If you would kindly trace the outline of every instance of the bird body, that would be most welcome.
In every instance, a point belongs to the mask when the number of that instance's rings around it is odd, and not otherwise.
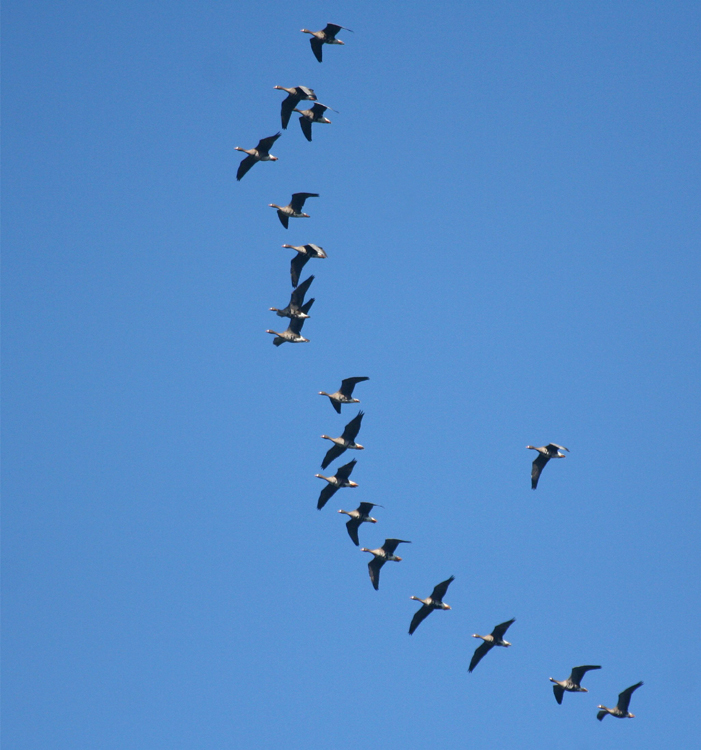
[[[359,546],[358,531],[359,526],[363,523],[377,523],[377,520],[369,515],[373,507],[383,507],[372,503],[362,502],[356,510],[351,511],[339,510],[338,512],[349,516],[349,520],[346,523],[346,528],[351,539],[356,546]]]
[[[255,164],[259,161],[277,161],[278,157],[271,155],[269,150],[277,139],[281,136],[280,131],[276,135],[261,139],[255,148],[251,149],[244,149],[237,146],[234,149],[249,155],[240,163],[237,173],[237,181],[240,181],[242,178],[251,168]]]
[[[314,302],[313,298],[300,308],[302,315],[297,317],[291,317],[288,328],[283,332],[276,332],[270,329],[265,330],[268,333],[273,334],[277,337],[273,341],[274,346],[279,346],[283,343],[287,342],[292,343],[296,343],[309,342],[309,340],[302,336],[301,332],[305,319],[309,317],[308,312]]]
[[[335,35],[342,29],[353,32],[351,30],[336,24],[328,23],[323,30],[316,31],[312,31],[305,28],[300,31],[303,33],[307,33],[311,35],[310,44],[313,52],[317,60],[322,63],[322,50],[323,44],[331,44],[344,45],[344,42],[335,38]]]
[[[361,551],[371,553],[373,558],[368,565],[369,574],[373,586],[375,590],[379,590],[379,584],[380,572],[385,563],[389,561],[402,561],[401,557],[394,555],[397,546],[401,543],[412,543],[404,540],[390,538],[386,539],[382,547],[377,549],[361,548]]]
[[[636,716],[628,711],[630,700],[633,692],[645,683],[641,682],[629,687],[620,693],[616,707],[612,708],[608,708],[602,705],[598,705],[599,712],[597,714],[597,718],[600,722],[607,714],[620,718],[633,718]]]
[[[348,479],[356,463],[356,458],[352,461],[338,468],[334,477],[327,477],[320,474],[314,475],[318,478],[324,479],[328,484],[321,492],[317,503],[317,507],[320,511],[332,496],[341,488],[350,487],[358,487],[358,484]]]
[[[288,244],[283,244],[282,247],[287,248],[294,249],[298,254],[292,258],[290,269],[292,285],[294,287],[298,286],[299,276],[303,268],[311,258],[327,258],[327,254],[325,253],[324,249],[314,244],[308,244],[301,246],[295,246]]]
[[[312,141],[312,123],[325,124],[331,124],[331,120],[323,115],[326,110],[331,108],[318,102],[316,102],[311,109],[305,110],[294,109],[301,115],[299,119],[301,128],[307,140],[310,142]]]
[[[355,440],[359,431],[364,413],[360,410],[357,416],[347,424],[341,436],[336,438],[324,434],[321,437],[334,443],[333,447],[329,449],[321,465],[324,470],[333,460],[344,453],[347,449],[363,450],[364,446],[356,443]]]
[[[484,642],[475,650],[469,667],[467,672],[472,672],[482,658],[495,646],[499,646],[508,647],[512,645],[510,642],[504,640],[503,636],[506,631],[515,620],[514,618],[496,626],[490,635],[485,635],[473,634],[473,637],[482,639]]]
[[[545,446],[537,447],[531,445],[525,446],[529,449],[536,450],[539,454],[533,462],[531,475],[532,485],[532,490],[536,489],[541,472],[550,459],[555,458],[566,458],[565,454],[560,452],[563,450],[569,452],[568,448],[552,443]]]
[[[450,584],[454,580],[454,576],[451,577],[435,586],[432,593],[428,598],[424,599],[414,596],[409,597],[413,600],[421,602],[422,606],[414,615],[410,624],[409,635],[413,634],[421,622],[432,612],[437,609],[448,610],[452,609],[449,605],[445,604],[442,600],[445,595]]]
[[[334,409],[340,414],[342,404],[355,403],[360,403],[359,399],[352,398],[353,389],[357,383],[369,380],[369,377],[362,377],[354,377],[343,379],[340,389],[336,392],[332,394],[324,392],[319,392],[319,395],[323,395],[329,398]]]
[[[294,193],[289,204],[285,206],[280,206],[272,203],[268,205],[277,209],[277,213],[280,221],[285,228],[288,228],[289,218],[310,218],[308,214],[304,213],[302,209],[306,200],[311,197],[319,197],[319,194],[307,193],[302,192],[298,193]]]
[[[548,679],[554,683],[553,690],[557,703],[561,705],[564,692],[589,692],[586,688],[581,687],[580,683],[584,675],[587,671],[600,669],[600,666],[590,665],[584,665],[573,668],[568,679],[563,681],[558,681],[551,677]]]
[[[284,309],[280,309],[273,307],[270,308],[271,311],[275,311],[279,317],[298,318],[306,318],[310,317],[307,313],[303,311],[305,294],[315,277],[312,275],[297,287],[292,292],[289,304]]]
[[[305,100],[316,101],[317,98],[314,90],[303,86],[298,86],[289,88],[275,85],[274,89],[286,91],[289,95],[282,101],[281,110],[281,120],[283,129],[287,128],[291,114],[300,101]]]

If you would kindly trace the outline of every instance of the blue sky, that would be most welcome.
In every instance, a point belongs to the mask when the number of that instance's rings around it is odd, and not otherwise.
[[[699,503],[699,7],[692,2],[555,2],[426,3],[9,3],[3,4],[3,353],[4,389],[3,618],[3,736],[7,748],[324,748],[456,746],[532,749],[565,742],[578,750],[691,747],[698,739]],[[323,433],[338,435],[358,409],[345,406],[341,418],[318,393],[355,374],[371,377],[356,389],[364,412],[354,490],[343,489],[318,513]],[[279,246],[310,242],[324,247],[329,259],[309,262],[316,302],[303,332],[310,344],[274,346],[264,331],[280,322],[267,308],[288,304],[290,252]],[[258,164],[237,184],[238,152],[279,131],[280,92],[272,86],[310,85],[337,113],[306,142],[294,117],[273,150],[279,162]],[[351,544],[337,509],[376,502],[379,524],[360,527],[360,545],[379,546],[386,536],[409,539],[374,591],[367,576],[368,557]],[[496,649],[468,676],[477,634],[515,616],[510,649]],[[436,612],[408,637],[415,601],[452,573],[448,612]],[[322,28],[329,20],[352,28],[318,65],[300,28]],[[566,460],[549,464],[535,493],[530,490],[531,445],[554,441],[571,449]],[[591,692],[554,701],[548,677],[564,679],[577,664],[602,664],[584,682]],[[640,680],[631,721],[595,721],[596,703],[614,705],[619,691]],[[320,193],[285,231],[267,203],[286,203],[297,190]]]

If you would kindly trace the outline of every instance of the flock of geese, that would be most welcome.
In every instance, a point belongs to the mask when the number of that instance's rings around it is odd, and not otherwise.
[[[314,279],[313,274],[300,284],[300,273],[310,259],[328,257],[323,249],[314,243],[297,246],[283,243],[282,247],[296,250],[290,269],[293,291],[286,308],[269,308],[279,316],[290,319],[288,328],[281,332],[268,329],[267,333],[274,335],[273,344],[309,342],[300,332],[314,302],[313,298],[305,302],[305,296]],[[314,90],[305,86],[286,87],[274,86],[288,94],[281,106],[281,129],[287,129],[292,113],[297,111],[303,135],[312,142],[312,124],[317,123],[331,123],[324,113],[331,108],[318,102]],[[346,425],[340,437],[320,436],[334,443],[324,457],[320,468],[325,469],[348,450],[365,450],[356,440],[361,428],[364,412],[360,412]],[[452,609],[443,600],[455,576],[451,576],[437,584],[428,598],[409,597],[422,604],[412,618],[408,631],[410,636],[433,611]],[[399,562],[403,559],[394,553],[400,544],[411,544],[408,540],[386,538],[382,546],[375,549],[363,547],[359,549],[374,556],[368,564],[370,581],[375,590],[379,590],[380,573],[386,562]],[[357,462],[356,458],[337,468],[334,476],[314,475],[326,482],[317,500],[317,509],[321,510],[338,490],[359,487],[350,477]],[[508,647],[512,644],[504,639],[505,633],[514,622],[514,617],[495,626],[489,635],[472,635],[482,641],[473,655],[467,672],[471,673],[493,647]],[[279,160],[269,151],[281,135],[281,131],[274,135],[261,139],[254,149],[235,148],[247,155],[240,164],[237,173],[237,180],[241,180],[256,163]],[[580,684],[587,671],[602,669],[600,665],[583,665],[572,668],[569,678],[561,681],[550,678],[557,703],[562,704],[564,692],[589,692]],[[564,446],[551,443],[544,446],[525,446],[538,454],[532,463],[531,488],[536,489],[543,469],[551,459],[567,457],[562,451],[570,452]],[[359,547],[359,528],[364,523],[378,523],[371,515],[377,504],[362,501],[354,511],[338,510],[350,518],[345,524],[350,540]],[[320,197],[315,193],[299,192],[293,194],[289,203],[283,206],[271,203],[283,227],[288,228],[290,218],[310,218],[303,210],[307,199]],[[318,394],[328,397],[335,411],[340,415],[342,405],[361,403],[353,394],[356,385],[370,379],[363,376],[342,379],[340,388],[332,394],[321,390]],[[343,41],[336,39],[336,34],[346,27],[330,23],[320,31],[300,30],[311,35],[310,44],[315,57],[321,64],[324,45],[344,45]],[[634,718],[628,709],[632,693],[642,685],[642,681],[622,691],[614,708],[598,705],[597,719],[601,720],[609,714],[618,718]],[[311,109],[297,109],[301,101],[314,101]]]

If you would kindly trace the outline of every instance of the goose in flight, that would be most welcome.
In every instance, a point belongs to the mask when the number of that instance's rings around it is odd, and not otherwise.
[[[430,597],[424,599],[414,596],[409,597],[422,603],[422,607],[415,613],[410,625],[409,634],[413,634],[422,621],[432,612],[437,609],[448,610],[452,608],[441,600],[445,595],[450,584],[454,580],[454,576],[451,577],[435,586]]]
[[[282,101],[281,110],[281,116],[282,128],[286,129],[293,111],[300,101],[305,100],[316,101],[317,98],[314,90],[303,86],[298,86],[289,88],[275,85],[274,89],[286,91],[289,95]]]
[[[339,415],[341,412],[341,405],[351,403],[360,403],[360,400],[351,397],[354,389],[357,383],[369,380],[369,377],[350,377],[342,380],[341,386],[339,390],[332,394],[324,392],[319,392],[319,395],[323,395],[329,397],[332,405]]]
[[[332,23],[328,23],[323,30],[316,31],[312,31],[305,28],[300,31],[303,33],[307,33],[311,35],[310,44],[313,52],[317,60],[322,63],[322,50],[323,44],[331,44],[344,45],[344,42],[335,38],[335,35],[342,29],[353,32],[349,29]]]
[[[299,280],[299,276],[303,268],[311,258],[327,258],[327,255],[323,249],[317,245],[313,244],[308,244],[301,246],[295,246],[288,244],[283,244],[282,247],[293,249],[298,253],[292,258],[290,269],[291,279],[293,288],[297,286]]]
[[[279,317],[298,318],[309,318],[308,314],[302,311],[304,304],[304,298],[308,289],[315,277],[312,275],[293,290],[288,306],[284,309],[280,309],[273,307],[270,308],[271,311],[275,311]]]
[[[471,673],[484,656],[495,646],[499,646],[508,647],[512,645],[510,642],[504,640],[503,636],[506,631],[515,620],[513,617],[512,619],[495,626],[491,634],[484,636],[473,633],[473,637],[482,639],[484,642],[475,651],[467,672]]]
[[[369,575],[373,586],[375,590],[379,590],[380,571],[387,561],[402,561],[401,557],[394,555],[397,546],[401,543],[412,543],[404,540],[390,538],[386,539],[382,547],[377,549],[361,548],[361,551],[371,553],[373,558],[368,565]]]
[[[268,152],[275,142],[281,136],[281,131],[276,134],[260,140],[255,148],[251,149],[244,149],[237,146],[234,149],[248,154],[242,161],[239,166],[237,173],[237,181],[240,181],[245,174],[251,169],[253,165],[260,161],[277,161],[278,157],[272,155]]]
[[[537,447],[531,445],[525,446],[529,449],[537,450],[538,455],[533,462],[531,475],[532,489],[536,489],[541,472],[550,459],[555,458],[567,458],[561,451],[562,450],[569,452],[569,449],[550,442],[547,446]]]
[[[356,463],[356,459],[338,468],[334,477],[327,477],[320,474],[314,476],[325,480],[328,484],[321,492],[318,500],[317,507],[320,511],[332,496],[341,488],[348,487],[358,487],[358,484],[350,480],[349,477]]]
[[[615,708],[608,708],[602,705],[598,705],[599,712],[597,714],[597,718],[600,722],[607,714],[620,718],[635,718],[634,714],[628,712],[630,700],[633,692],[645,683],[641,681],[636,684],[629,687],[620,693],[618,697],[618,702]]]
[[[276,208],[279,219],[283,226],[287,229],[288,227],[289,218],[309,218],[309,215],[303,212],[302,209],[306,200],[311,197],[319,197],[319,194],[301,192],[299,193],[294,193],[289,204],[285,206],[280,206],[272,203],[268,206]]]
[[[366,502],[362,502],[356,510],[351,511],[339,510],[338,512],[349,516],[349,521],[345,523],[349,536],[355,545],[359,547],[358,529],[361,524],[366,522],[375,523],[378,521],[369,515],[373,507],[384,507],[373,503]]]
[[[274,346],[279,346],[283,343],[287,342],[292,343],[310,342],[300,334],[305,320],[308,316],[308,312],[314,302],[313,298],[304,305],[300,309],[302,316],[294,317],[291,318],[288,328],[282,332],[276,332],[270,329],[266,330],[267,333],[273,334],[277,337],[273,341]]]
[[[551,677],[548,679],[554,683],[553,691],[558,704],[562,703],[563,696],[565,691],[572,692],[589,692],[586,688],[581,687],[580,683],[585,673],[591,670],[596,670],[601,668],[601,666],[591,665],[584,665],[573,668],[568,679],[563,681],[558,681]]]
[[[334,460],[341,455],[348,449],[363,450],[365,446],[355,443],[355,439],[359,431],[364,414],[363,410],[359,412],[345,427],[341,437],[333,438],[325,434],[320,437],[329,440],[335,444],[328,450],[321,465],[323,470]]]
[[[312,141],[312,123],[325,124],[331,124],[331,121],[323,114],[326,110],[331,108],[318,102],[316,102],[311,109],[304,110],[294,109],[301,115],[299,119],[301,128],[307,140],[310,142]]]

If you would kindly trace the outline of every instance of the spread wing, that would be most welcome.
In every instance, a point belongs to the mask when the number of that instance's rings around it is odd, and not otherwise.
[[[643,681],[629,687],[620,693],[619,696],[617,706],[619,710],[625,713],[628,713],[628,709],[631,697],[633,692],[638,688],[643,685]]]
[[[294,88],[300,98],[298,99],[303,99],[307,100],[316,101],[317,97],[313,89],[303,86],[298,86]]]
[[[309,311],[313,305],[315,301],[315,298],[312,298],[303,305],[301,306],[300,311],[305,314],[308,314]]]
[[[454,580],[454,576],[451,576],[450,578],[442,582],[435,586],[431,595],[431,599],[438,601],[442,601],[442,600],[445,595],[450,584]]]
[[[327,254],[325,253],[324,249],[317,245],[313,244],[303,245],[311,257],[318,258],[327,258]]]
[[[346,464],[338,468],[335,477],[340,481],[347,481],[357,461],[358,460],[354,459]]]
[[[322,116],[325,111],[331,108],[321,103],[317,102],[312,106],[311,111],[314,118],[318,118]]]
[[[574,667],[571,672],[569,680],[576,685],[580,685],[581,680],[586,672],[592,670],[601,669],[601,666],[589,665],[584,665],[582,666]]]
[[[382,547],[388,555],[393,555],[399,543],[411,543],[410,541],[404,540],[389,538],[391,539],[386,539]]]
[[[606,716],[608,712],[603,710],[602,710],[597,713],[597,719],[600,721],[602,721],[605,716]]]
[[[371,511],[373,507],[383,507],[376,504],[371,503],[367,502],[361,502],[357,509],[360,514],[364,515],[368,515]]]
[[[312,124],[310,119],[302,115],[299,119],[300,125],[304,135],[309,142],[313,141],[312,140]]]
[[[315,37],[310,37],[310,44],[313,52],[318,62],[322,63],[322,50],[323,42]]]
[[[312,275],[301,284],[295,288],[291,295],[290,302],[290,307],[301,307],[303,304],[305,295],[315,277]]]
[[[334,444],[327,452],[325,456],[321,465],[321,468],[324,469],[332,462],[346,451],[345,447]]]
[[[532,481],[532,489],[536,489],[540,475],[543,469],[550,459],[549,457],[543,454],[538,454],[532,465],[531,479]]]
[[[314,197],[319,197],[319,194],[307,193],[302,192],[300,193],[293,193],[291,201],[289,205],[293,210],[296,213],[301,211],[307,198]]]
[[[368,566],[369,573],[372,584],[375,590],[379,590],[380,571],[382,567],[386,561],[383,558],[373,557]]]
[[[562,686],[555,684],[557,685],[553,685],[553,689],[554,695],[558,704],[562,703],[564,693],[564,689]]]
[[[476,649],[471,660],[468,670],[471,673],[484,656],[493,648],[493,644],[485,641]]]
[[[563,446],[558,445],[553,443],[549,443],[546,447],[549,451],[553,452],[557,452],[559,450],[563,450],[569,452],[569,449]]]
[[[278,210],[277,213],[279,219],[283,227],[287,229],[289,224],[289,216],[286,214]]]
[[[499,624],[494,628],[492,632],[492,636],[497,640],[501,640],[504,634],[515,620],[515,617],[510,620]]]
[[[236,178],[239,182],[242,178],[252,167],[258,160],[253,156],[249,155],[243,159],[238,168]]]
[[[356,519],[350,518],[346,524],[347,531],[351,539],[356,546],[359,546],[358,530],[361,523]]]
[[[301,330],[304,324],[305,320],[304,318],[291,318],[290,323],[287,330],[296,335],[301,335]]]
[[[295,257],[292,260],[290,270],[293,288],[297,286],[299,280],[299,276],[303,267],[309,261],[309,256],[305,254],[297,253]]]
[[[256,149],[260,152],[268,153],[270,149],[277,139],[281,136],[281,132],[279,132],[272,136],[265,138],[261,139],[256,147]]]
[[[333,399],[330,398],[330,401],[333,407],[339,415],[340,413],[341,415],[341,405],[337,400]]]
[[[328,23],[323,30],[327,37],[333,38],[341,29],[351,31],[353,34],[352,30],[333,23]]]
[[[343,439],[349,442],[355,442],[355,438],[357,437],[361,424],[364,413],[363,411],[359,411],[359,413],[346,425],[342,434]]]
[[[327,482],[327,486],[323,488],[319,496],[317,505],[317,509],[321,510],[338,489],[338,486],[328,483]]]
[[[369,377],[350,377],[342,380],[340,391],[343,395],[347,397],[351,397],[356,384],[363,381],[369,380]]]
[[[414,633],[417,628],[421,623],[431,612],[433,608],[429,606],[424,604],[414,615],[410,624],[409,633],[410,635]]]
[[[290,94],[287,98],[284,99],[281,105],[281,121],[283,129],[287,129],[291,114],[299,101],[300,97],[297,95]]]

